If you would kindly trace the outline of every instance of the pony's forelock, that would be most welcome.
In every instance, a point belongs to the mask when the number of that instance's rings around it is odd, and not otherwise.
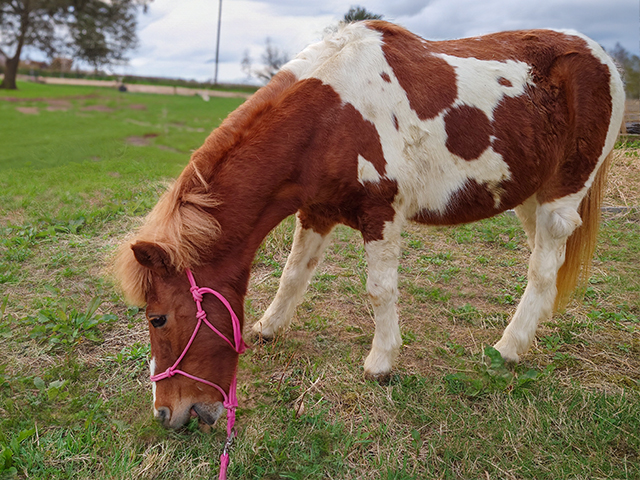
[[[165,192],[134,235],[122,244],[117,252],[114,264],[114,272],[126,300],[135,305],[144,305],[146,294],[150,284],[151,272],[136,260],[131,247],[135,242],[142,241],[154,243],[166,252],[171,266],[177,271],[192,269],[202,263],[204,255],[220,235],[220,226],[210,211],[220,203],[208,189],[193,161],[174,184]]]

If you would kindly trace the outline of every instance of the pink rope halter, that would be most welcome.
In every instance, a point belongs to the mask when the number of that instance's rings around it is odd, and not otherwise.
[[[178,369],[178,366],[191,346],[203,322],[213,331],[228,343],[240,355],[247,349],[243,339],[239,320],[228,301],[218,292],[206,287],[198,287],[191,271],[185,270],[191,286],[190,290],[197,307],[196,317],[198,322],[185,348],[174,364],[165,371],[150,378],[153,383],[179,374],[217,389],[223,396],[223,405],[227,410],[227,438],[221,458],[219,480],[226,480],[226,472],[229,462],[229,449],[235,437],[233,429],[235,421],[235,414],[238,403],[236,391],[237,383],[237,372],[234,371],[228,394],[218,385]],[[209,322],[206,313],[201,305],[205,293],[211,294],[218,298],[230,313],[234,333],[233,343]]]

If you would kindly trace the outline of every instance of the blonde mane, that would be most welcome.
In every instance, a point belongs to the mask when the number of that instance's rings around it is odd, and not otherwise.
[[[215,208],[220,203],[202,184],[194,164],[190,163],[175,183],[162,196],[136,233],[121,245],[117,252],[114,267],[116,277],[128,302],[137,305],[144,305],[146,293],[150,282],[151,271],[138,263],[130,246],[139,241],[152,242],[161,247],[167,254],[173,267],[179,271],[193,268],[202,262],[202,253],[216,241],[220,233],[219,224],[211,214],[210,209]]]
[[[213,245],[221,234],[220,225],[210,211],[222,203],[209,188],[213,168],[238,141],[244,133],[261,114],[273,106],[284,90],[296,82],[295,76],[289,72],[281,72],[235,111],[215,130],[210,134],[202,147],[195,151],[189,163],[177,180],[161,198],[145,219],[141,227],[120,246],[116,253],[113,272],[128,303],[143,306],[146,302],[146,296],[151,280],[151,271],[137,262],[130,246],[139,241],[152,242],[161,247],[167,254],[173,267],[178,271],[195,268],[203,262],[203,256]]]

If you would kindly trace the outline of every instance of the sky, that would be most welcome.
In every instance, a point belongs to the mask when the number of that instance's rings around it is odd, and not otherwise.
[[[326,28],[337,24],[351,5],[359,5],[430,40],[445,40],[505,30],[536,28],[565,28],[578,30],[597,41],[607,49],[612,49],[617,42],[633,54],[640,55],[640,2],[636,0],[358,0],[223,0],[221,26],[218,81],[222,83],[245,83],[248,79],[241,69],[241,60],[247,50],[257,68],[267,39],[292,58],[306,46],[321,39]],[[139,47],[129,54],[129,65],[117,67],[115,72],[123,74],[190,79],[206,81],[214,78],[219,0],[153,0],[146,14],[140,14],[138,27]]]

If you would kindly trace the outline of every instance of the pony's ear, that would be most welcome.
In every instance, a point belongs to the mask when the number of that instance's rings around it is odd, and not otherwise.
[[[137,261],[143,266],[151,270],[161,276],[166,276],[175,270],[174,269],[171,264],[170,257],[164,249],[155,243],[143,241],[138,241],[130,246]]]

